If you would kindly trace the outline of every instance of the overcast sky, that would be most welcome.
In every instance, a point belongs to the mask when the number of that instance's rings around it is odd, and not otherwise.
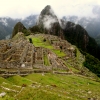
[[[0,17],[8,16],[14,18],[25,18],[25,17],[30,15],[39,14],[43,8],[47,5],[51,5],[51,6],[56,14],[57,14],[58,17],[66,16],[70,15],[83,16],[89,16],[93,17],[94,15],[96,16],[100,15],[100,0],[0,0]]]

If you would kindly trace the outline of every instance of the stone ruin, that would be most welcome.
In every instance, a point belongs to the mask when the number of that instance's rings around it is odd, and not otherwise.
[[[44,38],[48,40],[49,40],[49,41],[53,46],[55,49],[62,50],[67,56],[67,58],[73,57],[74,59],[75,55],[75,51],[74,53],[75,49],[70,43],[65,40],[62,40],[60,37],[51,35],[43,35]]]
[[[48,71],[59,70],[63,70],[67,71],[69,70],[65,64],[63,63],[62,59],[61,59],[50,50],[45,48],[40,47],[36,47],[31,43],[25,39],[21,37],[19,38],[18,38],[14,40],[13,39],[8,41],[9,40],[1,41],[0,42],[0,69],[6,69],[8,70],[8,74],[9,72],[10,74],[9,69],[14,69],[15,71],[10,73],[19,73],[18,71],[20,70],[20,72],[25,74],[29,70],[29,72],[33,72],[37,70]],[[64,40],[62,40],[56,36],[47,35],[43,35],[43,37],[49,40],[50,43],[52,40],[52,46],[53,44],[54,48],[58,49],[62,49],[62,51],[66,53],[69,57],[73,56],[74,52],[73,54],[74,49],[70,49],[71,45]],[[49,67],[48,65],[47,67],[44,63],[44,56],[46,53],[48,60],[50,63]],[[26,69],[27,71],[21,72],[23,70],[25,70]],[[59,47],[62,46],[62,48]],[[21,35],[23,34],[18,34]],[[73,52],[70,52],[71,51]]]

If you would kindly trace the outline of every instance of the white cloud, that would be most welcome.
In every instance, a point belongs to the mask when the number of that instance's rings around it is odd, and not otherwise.
[[[54,18],[51,16],[49,16],[45,15],[43,21],[44,26],[46,29],[50,29],[53,23],[57,22],[58,20]]]
[[[55,13],[60,17],[64,15],[71,15],[86,16],[93,16],[92,10],[94,6],[99,5],[100,5],[100,0],[0,0],[0,16],[9,16],[14,18],[18,17],[17,18],[25,17],[31,14],[39,14],[43,8],[47,5],[51,5]]]

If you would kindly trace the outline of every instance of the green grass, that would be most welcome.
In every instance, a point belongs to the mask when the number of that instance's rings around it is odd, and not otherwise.
[[[7,95],[3,97],[0,97],[0,100],[15,100],[15,98],[8,95]]]
[[[90,80],[84,77],[82,77],[71,75],[64,76],[58,75],[49,74],[45,74],[45,76],[43,76],[40,74],[33,74],[26,77],[32,80],[36,81],[40,83],[44,86],[44,85],[48,85],[53,86],[51,85],[56,85],[56,86],[55,88],[54,86],[52,90],[48,89],[50,90],[47,89],[48,92],[51,91],[53,95],[55,93],[63,95],[61,97],[64,99],[68,97],[70,98],[65,100],[73,100],[71,99],[76,100],[76,99],[79,100],[85,100],[89,98],[89,97],[93,97],[94,96],[100,98],[99,93],[100,95],[100,87],[99,89],[100,83]],[[90,91],[91,91],[91,94],[87,93]],[[59,98],[57,96],[56,100]],[[36,77],[31,77],[34,76]]]
[[[33,37],[32,40],[35,47],[41,47],[49,49],[53,51],[58,57],[62,57],[66,55],[65,53],[60,50],[54,49],[54,47],[47,41],[43,42],[43,38],[39,37]]]
[[[15,84],[15,85],[19,85],[22,86],[24,84],[28,85],[32,83],[32,82],[22,77],[17,75],[18,76],[13,76],[8,78],[7,80]]]
[[[1,77],[0,78],[0,84],[4,83],[2,82],[8,82],[6,83],[10,82],[5,79]]]
[[[5,79],[1,77],[0,78],[0,93],[3,91],[1,87],[1,83],[2,85],[4,81],[6,83],[11,83]]]
[[[75,74],[76,73],[80,71],[76,69],[70,65],[71,64],[64,61],[62,62],[70,69],[68,70],[72,70]]]
[[[60,50],[53,49],[52,51],[59,57],[67,56],[66,55],[66,54]]]
[[[47,42],[43,42],[43,39],[40,37],[33,37],[32,39],[34,46],[38,47],[42,47],[50,49],[53,49],[53,46],[48,43],[50,42],[45,41]]]
[[[21,100],[88,100],[88,98],[97,98],[99,100],[100,98],[100,82],[98,82],[94,81],[82,76],[71,75],[67,75],[51,74],[50,73],[42,75],[41,73],[34,73],[25,77],[15,76],[7,78],[7,79],[0,78],[0,81],[2,81],[0,84],[0,86],[4,86],[4,87],[12,89],[19,91],[19,93],[16,93],[9,90],[9,91],[1,89],[1,87],[0,90],[1,90],[0,93],[2,92],[6,92],[6,96],[2,97],[0,97],[0,100],[16,100],[14,99]],[[13,84],[17,85],[18,86],[23,84],[27,84],[27,86],[22,89],[12,85]],[[10,81],[12,84],[9,83],[7,84],[1,84],[6,80],[6,82]],[[21,93],[20,91],[21,89]]]
[[[76,48],[76,55],[77,61],[80,57],[80,50],[79,52],[78,48]]]
[[[44,65],[49,66],[50,66],[50,63],[48,58],[47,55],[44,55]]]

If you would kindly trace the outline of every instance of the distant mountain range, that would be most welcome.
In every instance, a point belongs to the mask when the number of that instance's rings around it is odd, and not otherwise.
[[[14,27],[17,22],[22,22],[26,28],[33,27],[31,26],[35,25],[36,21],[38,15],[31,15],[29,16],[24,19],[13,19],[9,17],[1,17],[0,20],[0,39],[6,39],[10,37],[12,33]]]
[[[36,22],[38,15],[31,15],[29,16],[24,19],[13,19],[9,17],[1,17],[0,20],[0,39],[4,39],[9,38],[12,33],[12,31],[14,27],[17,22],[22,22],[25,27],[28,28],[33,26],[37,23]],[[80,18],[76,16],[64,16],[62,19],[65,21],[69,21],[74,23],[77,24],[78,24],[84,27],[88,33],[91,37],[95,38],[95,39],[99,45],[100,43],[100,20],[99,20],[100,18],[85,18],[87,17]]]

